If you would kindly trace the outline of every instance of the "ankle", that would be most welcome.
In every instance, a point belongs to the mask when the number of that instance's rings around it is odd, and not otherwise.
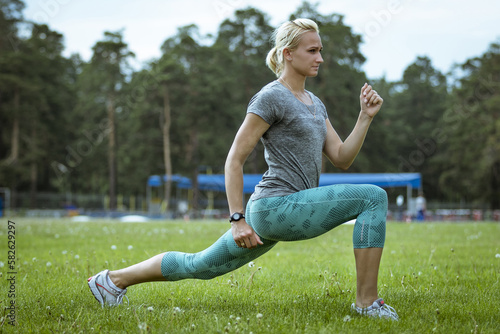
[[[112,283],[117,287],[121,289],[125,289],[127,286],[125,282],[121,279],[119,274],[115,271],[109,271],[108,276]]]
[[[366,308],[372,305],[378,298],[378,296],[371,296],[363,297],[357,296],[356,299],[356,306],[362,308]]]

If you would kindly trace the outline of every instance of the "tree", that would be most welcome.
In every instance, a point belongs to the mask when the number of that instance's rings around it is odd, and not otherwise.
[[[13,192],[13,201],[15,205],[17,183],[19,178],[24,176],[22,171],[17,168],[18,164],[20,148],[20,119],[21,101],[20,96],[21,92],[26,85],[23,80],[23,72],[24,54],[18,51],[21,40],[18,35],[18,25],[22,20],[22,10],[24,7],[24,2],[17,0],[0,0],[0,130],[0,182],[10,187]]]
[[[5,54],[7,52],[15,52],[18,48],[18,44],[20,39],[18,35],[18,24],[23,21],[22,11],[26,5],[20,0],[0,0],[0,48],[1,54]]]
[[[22,3],[18,1],[3,1],[0,25],[5,31],[0,47],[4,49],[0,58],[0,108],[5,119],[5,134],[10,133],[10,151],[7,157],[3,154],[2,170],[2,183],[13,189],[14,206],[17,191],[29,189],[31,195],[30,206],[37,207],[36,196],[39,186],[46,189],[51,187],[51,160],[56,157],[61,141],[60,135],[64,138],[64,114],[72,108],[72,91],[70,87],[69,62],[62,56],[63,46],[61,33],[50,30],[48,26],[24,22],[24,26],[31,29],[31,36],[20,39],[15,32],[22,16],[15,11],[22,9]]]
[[[432,198],[438,198],[442,193],[438,185],[439,172],[431,162],[433,156],[441,149],[439,135],[440,129],[438,125],[444,114],[448,100],[447,83],[446,77],[432,66],[431,60],[427,57],[417,57],[414,63],[409,65],[405,70],[401,81],[394,86],[397,92],[393,97],[393,110],[391,125],[386,130],[392,133],[393,139],[390,148],[397,153],[396,167],[398,172],[421,172],[423,177],[423,186],[426,192],[426,196]]]
[[[162,135],[159,123],[160,115],[162,111],[161,98],[161,87],[153,69],[154,63],[143,69],[132,74],[131,79],[122,88],[120,101],[121,111],[117,116],[119,126],[118,137],[119,144],[117,155],[120,166],[118,170],[121,190],[125,195],[139,195],[144,193],[144,186],[148,176],[159,173],[164,168],[162,162]]]
[[[242,89],[236,89],[245,93],[240,97],[247,103],[257,90],[273,78],[273,74],[265,66],[265,58],[270,48],[269,41],[274,28],[270,26],[268,16],[262,12],[254,8],[247,8],[247,9],[235,11],[233,20],[227,19],[220,24],[215,45],[221,47],[220,53],[224,47],[231,56],[231,65],[237,71],[231,72]]]
[[[28,144],[28,149],[25,155],[25,163],[30,166],[30,189],[32,208],[37,206],[35,201],[37,190],[39,184],[46,189],[50,186],[50,177],[44,177],[50,174],[51,163],[61,150],[64,141],[60,140],[67,135],[65,126],[67,119],[67,110],[71,110],[74,105],[74,94],[71,86],[73,82],[71,71],[72,65],[70,61],[62,56],[63,48],[63,36],[59,33],[51,30],[45,25],[33,24],[31,37],[25,42],[30,61],[26,65],[30,72],[29,82],[35,88],[29,96],[24,96],[25,103],[30,104],[27,114],[29,118],[24,124],[29,128],[29,132],[26,136]]]
[[[87,120],[88,125],[88,118],[93,118],[94,122],[87,131],[95,131],[95,123],[100,124],[98,128],[104,128],[102,134],[107,138],[108,144],[107,156],[108,166],[108,178],[107,187],[109,194],[109,205],[111,209],[116,209],[117,165],[116,153],[117,149],[116,138],[116,113],[122,109],[118,104],[120,100],[120,92],[125,82],[128,65],[128,58],[135,56],[128,48],[127,44],[123,40],[122,32],[105,32],[103,40],[96,43],[93,47],[93,55],[90,63],[85,66],[81,75],[81,88],[80,97],[82,104],[80,108],[81,116]],[[105,112],[107,123],[103,127],[102,113]]]
[[[151,62],[148,69],[135,74],[125,89],[125,94],[127,102],[121,121],[125,130],[121,133],[128,135],[123,136],[124,155],[120,155],[120,159],[127,159],[127,164],[133,162],[129,160],[130,155],[139,153],[142,161],[147,161],[148,167],[144,166],[140,171],[149,171],[150,174],[139,173],[139,178],[133,178],[134,182],[139,182],[143,184],[145,179],[150,175],[158,173],[160,164],[158,157],[163,155],[163,173],[168,177],[164,189],[164,198],[167,210],[170,202],[171,189],[172,185],[171,179],[173,171],[171,135],[172,115],[172,109],[178,107],[177,101],[179,94],[179,87],[183,85],[183,68],[167,54],[158,60]],[[157,150],[160,142],[163,150]],[[154,154],[148,153],[152,150],[158,151]],[[142,140],[138,140],[138,136],[142,136]],[[136,135],[131,136],[132,132]],[[125,171],[129,168],[125,167]]]
[[[493,43],[482,56],[470,59],[459,67],[463,72],[463,76],[457,80],[452,93],[452,102],[446,111],[440,123],[441,132],[440,137],[446,150],[435,159],[439,163],[443,171],[439,178],[439,184],[451,199],[475,203],[488,202],[491,209],[500,209],[500,110],[499,106],[500,102],[500,44]]]
[[[231,143],[235,133],[241,123],[244,116],[246,107],[252,96],[256,94],[263,86],[274,79],[274,75],[265,65],[266,56],[271,47],[270,39],[274,28],[270,25],[268,15],[254,8],[249,8],[235,11],[234,18],[224,20],[219,27],[217,38],[212,48],[215,57],[214,68],[220,67],[232,75],[226,75],[222,71],[217,78],[213,78],[214,82],[223,90],[219,89],[226,98],[220,102],[228,102],[220,106],[225,110],[220,120],[230,131],[225,131],[229,136],[216,136],[221,139],[220,144]],[[266,165],[263,156],[263,146],[257,145],[249,157],[245,169],[251,173],[263,173]],[[223,152],[227,152],[229,147],[224,148]],[[226,157],[217,156],[222,160]]]

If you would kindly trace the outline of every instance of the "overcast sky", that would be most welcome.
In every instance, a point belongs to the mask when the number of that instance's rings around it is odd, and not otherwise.
[[[426,55],[432,60],[433,66],[445,73],[455,64],[484,53],[492,42],[500,42],[500,0],[476,0],[472,1],[452,0],[349,0],[310,1],[319,4],[318,9],[321,14],[337,13],[344,15],[344,22],[352,28],[354,32],[363,35],[361,50],[367,60],[363,67],[369,78],[379,78],[385,75],[387,79],[393,81],[401,79],[404,69],[420,55]],[[137,68],[144,62],[160,56],[160,47],[164,40],[176,34],[178,27],[194,23],[199,26],[202,34],[216,34],[219,24],[226,18],[230,18],[236,9],[241,9],[251,6],[259,9],[270,16],[272,26],[276,27],[300,6],[301,0],[137,0],[25,0],[26,6],[23,17],[41,23],[48,23],[50,28],[63,34],[65,38],[66,54],[79,53],[85,61],[90,59],[92,52],[90,47],[103,38],[103,32],[124,29],[124,39],[136,56],[135,64]]]

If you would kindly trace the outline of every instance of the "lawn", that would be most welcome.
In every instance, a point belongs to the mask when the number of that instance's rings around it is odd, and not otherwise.
[[[146,223],[124,223],[108,220],[79,223],[68,220],[15,219],[15,263],[9,263],[8,222],[4,217],[0,231],[2,278],[0,300],[3,310],[0,323],[0,332],[52,332],[206,333],[500,333],[500,223],[388,223],[386,243],[379,276],[379,295],[397,310],[401,320],[397,322],[362,318],[350,312],[350,305],[355,299],[355,272],[352,245],[352,225],[344,225],[314,240],[280,244],[250,265],[209,281],[187,280],[172,283],[158,282],[130,287],[124,305],[114,308],[101,309],[88,289],[86,278],[106,268],[115,269],[130,265],[167,250],[198,251],[208,246],[229,227],[224,221],[157,221]],[[14,327],[11,320],[14,313],[16,318]]]

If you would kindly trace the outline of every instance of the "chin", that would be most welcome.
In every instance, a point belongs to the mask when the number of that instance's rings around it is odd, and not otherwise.
[[[319,73],[319,69],[315,70],[313,70],[311,71],[309,76],[312,77],[316,77]]]

